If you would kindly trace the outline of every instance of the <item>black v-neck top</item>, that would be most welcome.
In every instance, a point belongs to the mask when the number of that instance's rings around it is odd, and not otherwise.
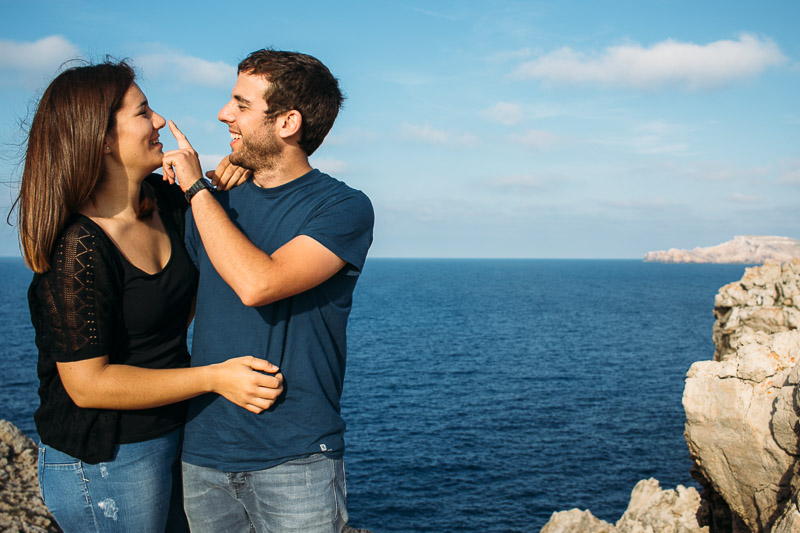
[[[159,369],[188,366],[189,356],[186,345],[186,330],[197,285],[197,273],[183,246],[183,220],[186,204],[179,190],[162,182],[161,176],[153,175],[142,185],[155,190],[158,211],[170,240],[171,258],[160,272],[148,274],[130,263],[96,223],[84,216],[75,216],[62,233],[54,249],[50,270],[43,274],[35,274],[29,290],[29,302],[39,355],[38,365],[40,406],[34,417],[42,442],[79,459],[92,463],[111,459],[114,445],[142,441],[157,437],[181,426],[186,418],[184,402],[152,409],[136,410],[85,409],[76,406],[63,388],[55,362],[77,361],[107,355],[110,363]]]

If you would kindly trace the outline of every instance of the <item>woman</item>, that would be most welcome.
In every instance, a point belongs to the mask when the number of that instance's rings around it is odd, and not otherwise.
[[[163,163],[159,131],[166,121],[152,110],[135,81],[132,69],[124,62],[72,68],[59,75],[44,92],[31,125],[19,198],[19,235],[27,264],[35,273],[28,295],[39,355],[38,364],[40,406],[34,417],[40,438],[39,469],[40,490],[45,503],[65,532],[108,531],[164,532],[168,519],[173,466],[179,453],[180,434],[185,415],[184,400],[212,391],[255,413],[270,407],[282,391],[282,377],[277,368],[263,360],[245,356],[207,367],[189,368],[185,333],[191,317],[198,276],[182,245],[184,200],[181,191],[151,173]]]

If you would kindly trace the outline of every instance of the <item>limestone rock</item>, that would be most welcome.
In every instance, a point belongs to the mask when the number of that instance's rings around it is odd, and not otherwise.
[[[549,520],[540,531],[540,533],[572,533],[576,532],[587,533],[612,533],[616,530],[614,526],[604,521],[597,518],[588,510],[582,511],[576,508],[566,511],[556,512],[552,514]]]
[[[680,485],[674,490],[662,490],[658,481],[651,478],[637,483],[632,492],[628,508],[616,524],[612,525],[593,516],[591,512],[575,509],[554,513],[543,528],[540,533],[707,533],[709,528],[700,526],[697,515],[700,504],[700,495],[694,487],[686,488]]]
[[[633,490],[628,508],[617,523],[614,533],[689,533],[708,532],[708,528],[700,526],[698,519],[698,510],[700,506],[700,496],[696,489],[692,487],[687,488],[679,484],[675,490],[662,490],[657,480],[651,479],[639,481]]]
[[[798,487],[797,462],[800,451],[798,414],[800,410],[800,364],[800,319],[800,259],[783,264],[771,263],[748,269],[741,280],[721,288],[715,300],[714,338],[716,349],[714,360],[695,362],[688,372],[683,399],[686,416],[685,437],[695,464],[693,474],[705,488],[703,498],[711,508],[709,515],[717,530],[752,531],[800,531],[800,515],[797,504]]]
[[[778,236],[761,236],[749,235],[747,236],[737,236],[732,240],[712,247],[697,247],[692,250],[671,249],[664,251],[656,251],[648,252],[644,257],[644,261],[649,262],[680,263],[728,263],[759,264],[769,261],[788,261],[795,257],[800,257],[800,240]]]
[[[721,288],[715,298],[713,338],[715,345],[715,361],[723,360],[735,351],[740,337],[758,332],[769,334],[800,329],[800,259],[797,258],[783,264],[768,262],[762,266],[747,268],[741,280],[729,284]]]
[[[45,507],[39,495],[36,466],[38,454],[36,445],[15,426],[8,421],[0,420],[0,491],[0,531],[6,533],[19,532],[30,533],[57,532],[61,531]]]

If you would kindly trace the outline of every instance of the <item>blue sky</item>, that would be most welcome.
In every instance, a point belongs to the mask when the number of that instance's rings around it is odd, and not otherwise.
[[[77,56],[99,61],[105,54],[133,59],[152,107],[181,126],[210,169],[228,150],[228,129],[215,118],[235,83],[235,66],[247,53],[262,47],[302,51],[319,57],[338,77],[348,99],[332,132],[312,159],[312,164],[370,195],[377,213],[372,257],[639,258],[649,250],[715,245],[741,234],[770,234],[800,238],[800,33],[800,2],[703,1],[490,1],[238,2],[226,7],[220,2],[176,2],[20,1],[0,0],[0,135],[2,142],[0,212],[7,215],[19,174],[20,120],[29,115],[37,97],[63,61]],[[0,229],[0,255],[19,255],[13,227]],[[177,146],[167,132],[165,148]]]

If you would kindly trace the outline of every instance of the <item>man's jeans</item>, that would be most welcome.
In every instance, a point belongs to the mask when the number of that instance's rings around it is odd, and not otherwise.
[[[322,454],[314,454],[308,457],[290,461],[264,470],[249,472],[229,472],[183,463],[184,504],[192,533],[248,532],[267,533],[299,532],[308,533],[339,533],[347,521],[345,472],[342,459],[331,459]]]

